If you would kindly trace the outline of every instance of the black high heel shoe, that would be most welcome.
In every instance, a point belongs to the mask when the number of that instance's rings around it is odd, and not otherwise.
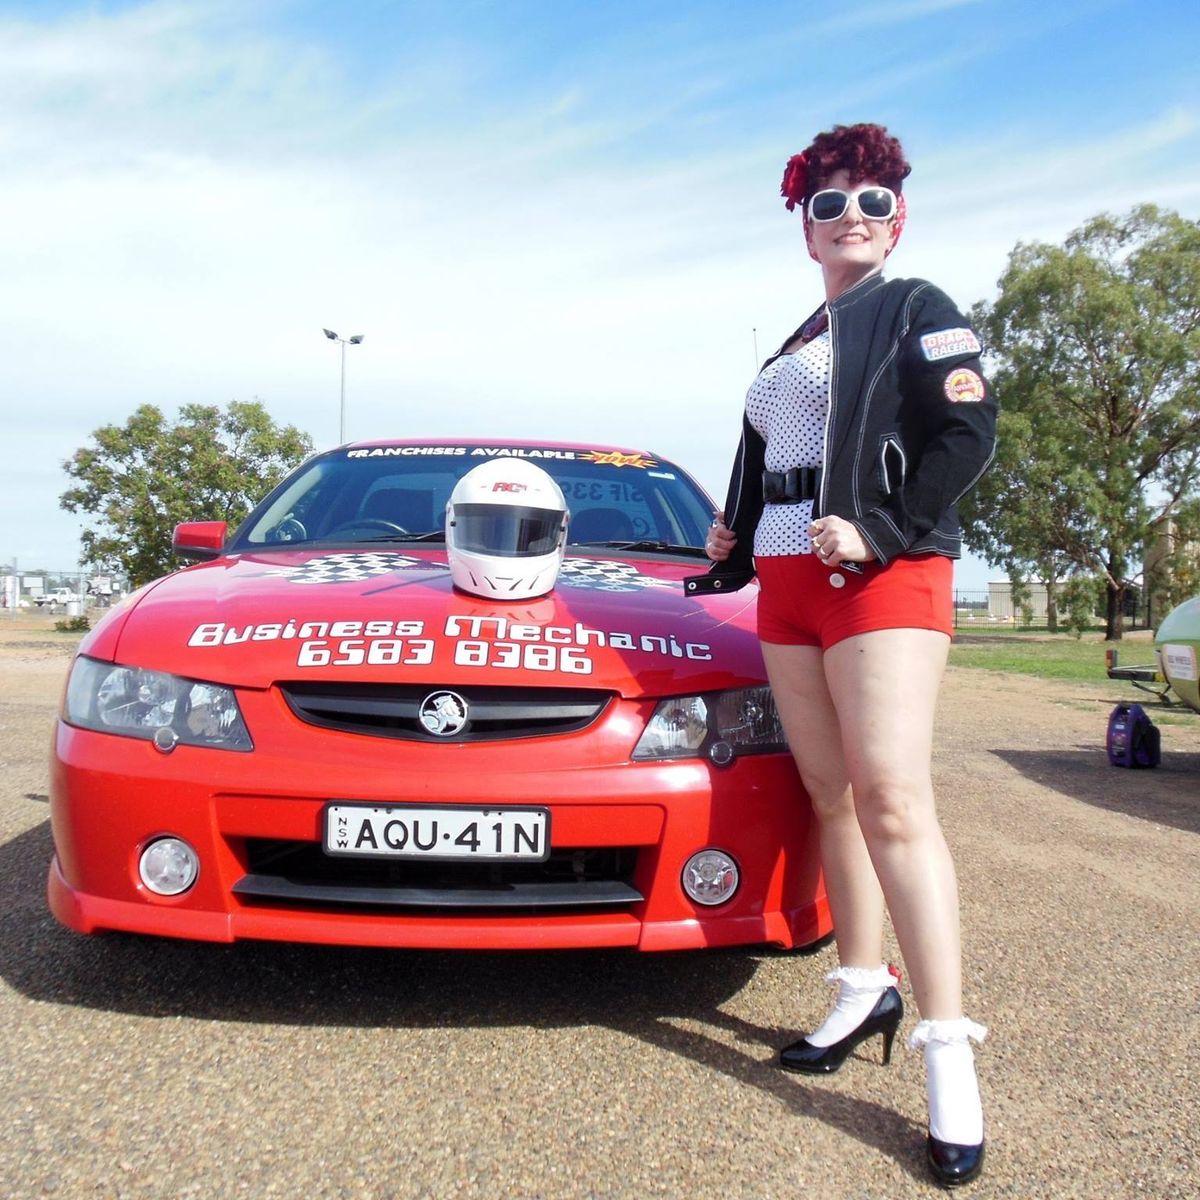
[[[909,1046],[924,1049],[930,1104],[930,1123],[927,1135],[927,1161],[934,1180],[945,1187],[954,1187],[973,1181],[982,1171],[985,1150],[977,1082],[969,1041],[982,1042],[987,1034],[986,1028],[964,1017],[944,1020],[922,1020],[913,1031]],[[971,1144],[943,1140],[932,1133],[935,1124],[939,1124],[941,1133],[956,1127],[960,1135],[979,1128],[980,1140]]]
[[[960,1145],[942,1141],[929,1134],[927,1138],[927,1156],[930,1169],[936,1181],[948,1188],[971,1182],[981,1172],[984,1156],[984,1142],[974,1145]]]
[[[817,1047],[802,1039],[782,1049],[780,1053],[780,1067],[789,1071],[812,1074],[827,1074],[837,1071],[856,1046],[877,1034],[883,1037],[883,1065],[890,1063],[892,1046],[903,1014],[903,1002],[896,987],[888,987],[862,1023],[842,1039],[826,1047]]]

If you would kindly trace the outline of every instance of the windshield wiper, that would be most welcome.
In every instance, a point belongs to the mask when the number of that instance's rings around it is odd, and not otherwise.
[[[374,542],[411,542],[444,541],[446,532],[442,529],[419,533],[407,533],[383,534],[366,539],[357,539]]]
[[[575,547],[592,547],[639,551],[659,551],[703,558],[707,557],[705,550],[699,547],[673,544],[665,541],[649,540],[605,540],[568,543],[568,549]]]

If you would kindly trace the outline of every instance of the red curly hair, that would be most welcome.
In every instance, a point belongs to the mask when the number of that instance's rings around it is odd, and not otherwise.
[[[791,156],[785,171],[780,193],[786,198],[789,211],[815,192],[821,183],[840,169],[848,171],[852,185],[868,178],[892,189],[898,196],[901,192],[903,180],[912,172],[900,142],[881,125],[861,123],[852,126],[838,125],[829,131],[818,134],[802,154]]]

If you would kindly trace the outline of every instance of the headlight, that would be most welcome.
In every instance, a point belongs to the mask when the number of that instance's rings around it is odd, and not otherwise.
[[[232,689],[155,671],[125,667],[81,656],[73,664],[66,694],[65,720],[86,729],[155,741],[161,749],[168,750],[178,743],[245,752],[254,749]],[[163,729],[170,733],[156,737]]]
[[[660,701],[633,753],[634,760],[708,756],[719,765],[728,764],[736,754],[785,752],[788,748],[769,686],[757,686],[699,696],[679,697]]]

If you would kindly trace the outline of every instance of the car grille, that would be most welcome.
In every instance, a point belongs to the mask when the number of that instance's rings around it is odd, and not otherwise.
[[[426,685],[286,683],[279,687],[294,714],[305,723],[352,733],[435,742],[458,742],[537,737],[583,729],[596,720],[612,697],[612,692],[548,688],[473,687],[446,689]],[[434,693],[452,690],[466,702],[468,719],[461,731],[447,735],[432,734],[420,723],[421,705]]]
[[[464,863],[398,861],[326,855],[318,843],[249,838],[245,842],[248,872],[232,889],[242,900],[325,906],[366,906],[378,908],[521,910],[533,910],[627,906],[645,899],[631,884],[639,851],[632,847],[570,848],[553,851],[546,862]]]

